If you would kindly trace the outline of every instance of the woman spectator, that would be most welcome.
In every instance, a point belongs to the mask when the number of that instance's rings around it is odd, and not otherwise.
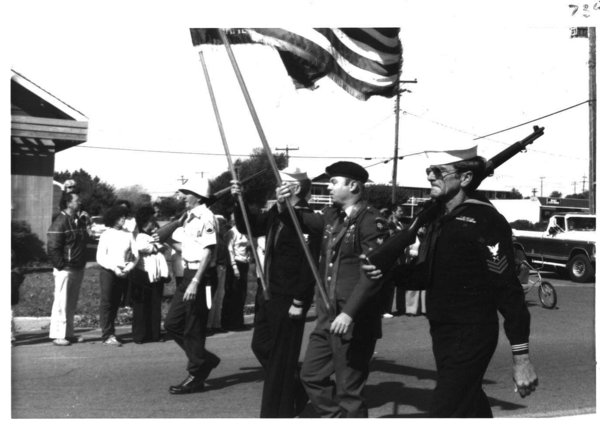
[[[226,275],[225,292],[222,309],[222,329],[230,331],[242,330],[245,328],[244,323],[244,309],[247,292],[247,284],[250,259],[249,241],[247,237],[239,231],[235,225],[235,218],[232,213],[230,222],[231,226],[230,230],[225,234],[225,240],[228,252],[228,261]]]
[[[158,227],[155,216],[155,212],[153,206],[141,206],[136,213],[136,222],[139,232],[136,238],[136,246],[139,253],[139,260],[132,274],[132,286],[131,297],[133,309],[132,331],[133,341],[138,344],[145,342],[154,342],[161,341],[161,309],[164,285],[169,279],[168,265],[164,253],[167,246],[156,241],[152,234]]]
[[[97,250],[97,263],[101,266],[99,278],[100,282],[100,325],[102,332],[102,337],[104,345],[121,346],[121,342],[116,337],[114,323],[124,290],[127,288],[129,274],[135,267],[138,260],[138,254],[133,235],[122,228],[128,215],[128,210],[121,206],[114,206],[108,210],[104,217],[105,224],[108,228],[100,237]]]

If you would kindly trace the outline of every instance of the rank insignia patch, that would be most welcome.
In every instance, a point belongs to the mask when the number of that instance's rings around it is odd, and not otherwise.
[[[494,245],[488,245],[487,248],[492,258],[486,260],[488,267],[490,271],[498,274],[502,274],[506,270],[508,266],[507,258],[499,253],[499,242]]]

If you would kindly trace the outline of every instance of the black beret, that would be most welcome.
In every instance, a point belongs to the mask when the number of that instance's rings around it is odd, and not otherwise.
[[[365,168],[353,162],[345,161],[340,161],[334,163],[326,168],[326,172],[330,177],[337,176],[346,177],[352,179],[357,180],[364,183],[368,180],[369,175]]]

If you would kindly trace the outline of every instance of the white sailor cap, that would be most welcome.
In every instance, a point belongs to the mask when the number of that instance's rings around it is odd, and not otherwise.
[[[436,150],[425,150],[424,153],[427,158],[429,163],[433,165],[442,165],[449,164],[460,161],[475,158],[477,155],[477,144],[468,148],[462,149]]]

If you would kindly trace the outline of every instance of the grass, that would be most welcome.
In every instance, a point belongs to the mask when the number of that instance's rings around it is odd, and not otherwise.
[[[51,315],[54,292],[54,279],[51,271],[43,270],[41,271],[30,271],[25,274],[25,278],[20,290],[20,299],[18,304],[13,307],[14,317],[47,317]],[[98,326],[99,302],[100,298],[99,273],[99,266],[91,266],[85,270],[77,307],[75,313],[77,317],[75,323],[76,327],[85,327],[89,328]],[[256,290],[256,280],[252,266],[249,273],[248,291],[246,301],[246,312],[253,311],[254,298]],[[175,285],[174,280],[165,286],[162,309],[162,316],[165,317],[169,307],[171,298]],[[131,308],[120,308],[116,321],[117,325],[126,325],[131,323]]]

